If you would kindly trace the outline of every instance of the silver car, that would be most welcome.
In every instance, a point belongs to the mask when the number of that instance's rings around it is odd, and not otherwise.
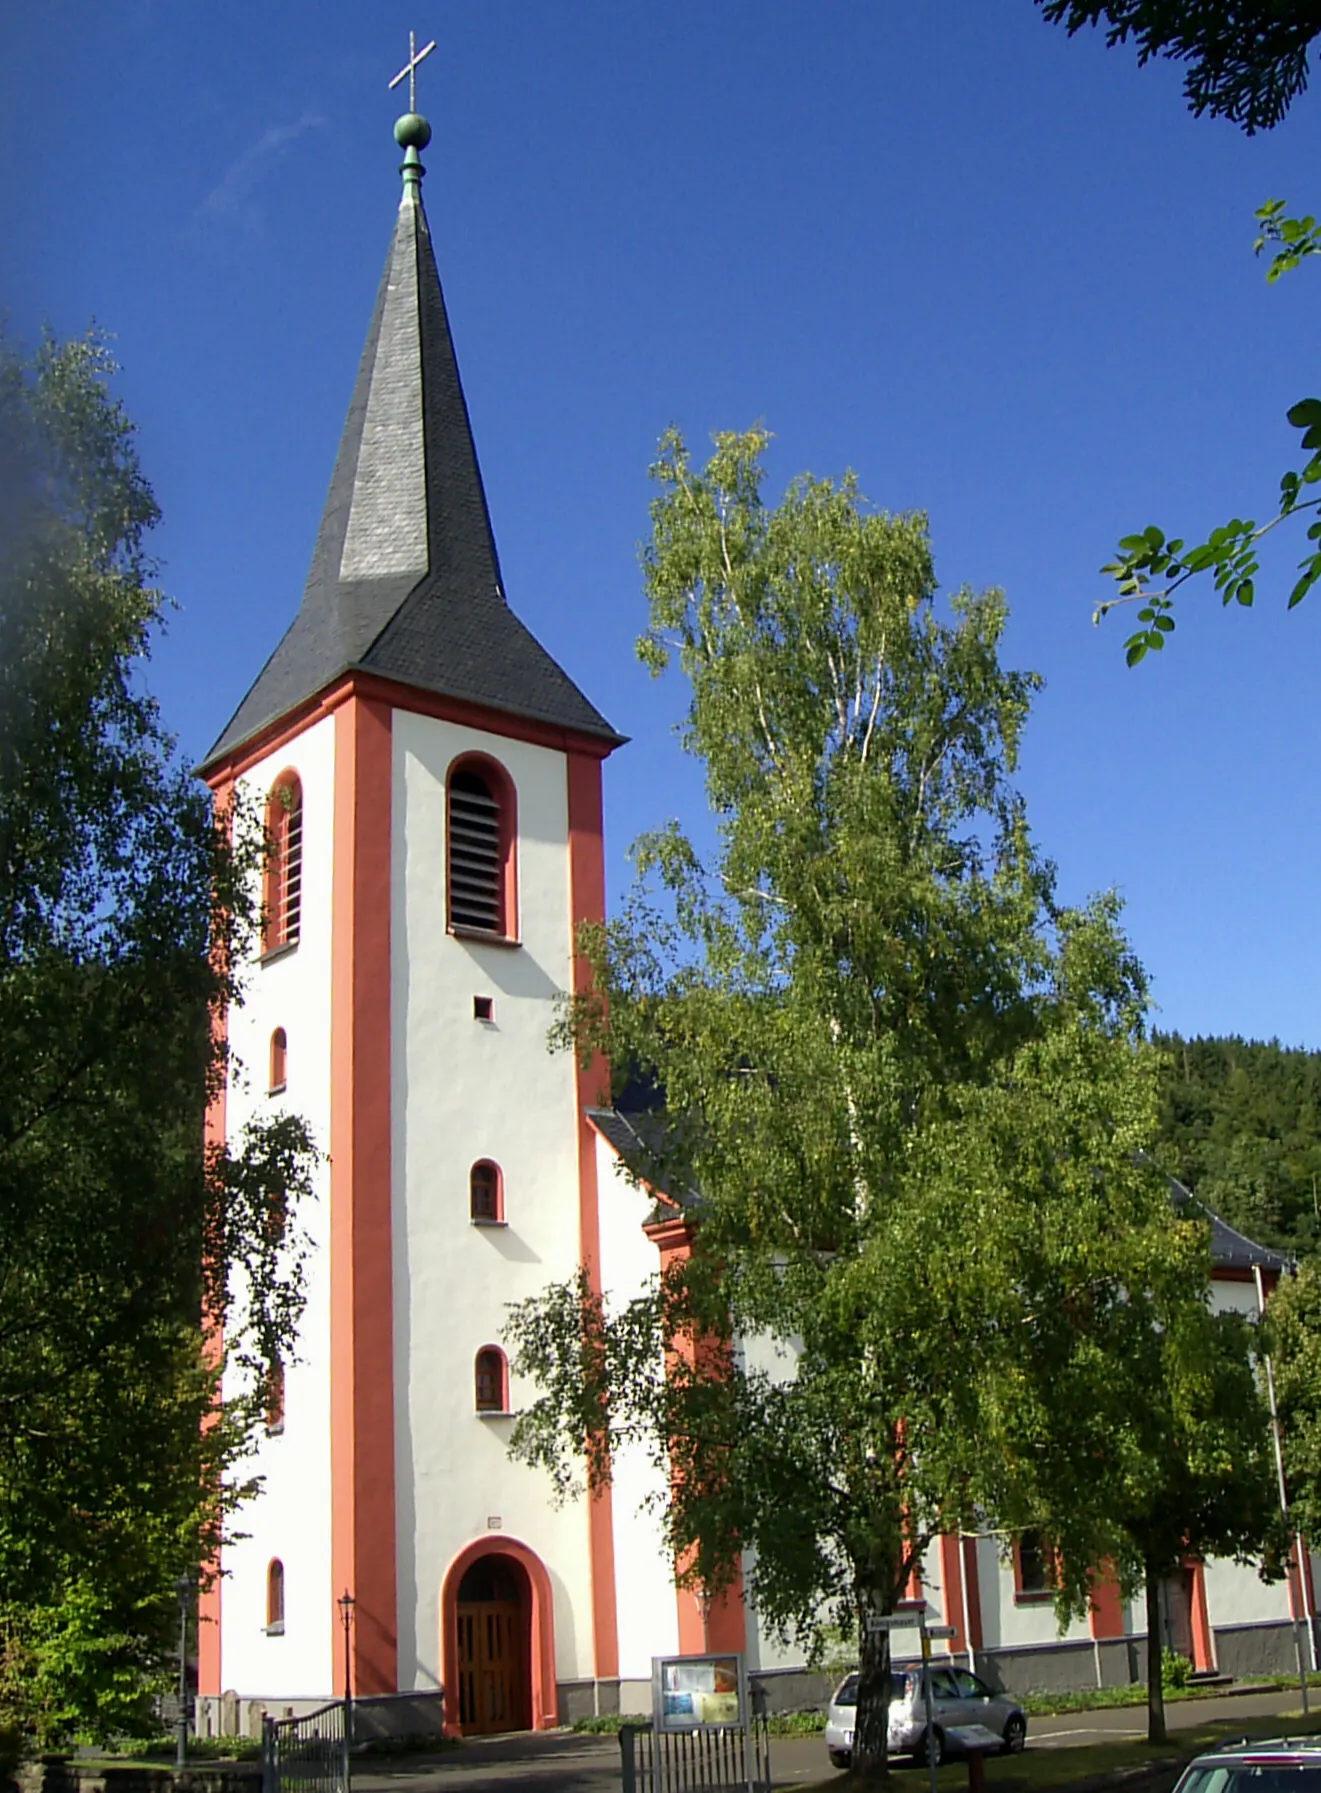
[[[1024,1747],[1028,1722],[1022,1707],[1012,1696],[995,1692],[975,1674],[953,1665],[930,1668],[933,1734],[928,1745],[925,1697],[919,1668],[892,1668],[887,1749],[893,1754],[911,1754],[925,1763],[929,1748],[937,1763],[959,1746],[958,1728],[979,1725],[1001,1739],[1002,1752],[1017,1752]],[[852,1673],[839,1685],[828,1709],[825,1738],[831,1765],[844,1770],[851,1765],[859,1675]]]
[[[1242,1738],[1199,1756],[1188,1766],[1174,1793],[1317,1793],[1321,1786],[1321,1742],[1316,1737],[1257,1740]]]

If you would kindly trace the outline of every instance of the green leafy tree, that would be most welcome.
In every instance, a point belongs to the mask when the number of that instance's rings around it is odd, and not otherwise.
[[[1199,1299],[1182,1298],[1150,1328],[1131,1331],[1127,1352],[1113,1361],[1105,1418],[1112,1439],[1113,1465],[1108,1481],[1114,1535],[1111,1562],[1126,1593],[1144,1593],[1148,1644],[1147,1669],[1149,1739],[1156,1743],[1166,1739],[1163,1665],[1168,1652],[1161,1612],[1161,1585],[1191,1557],[1226,1557],[1259,1564],[1267,1575],[1279,1574],[1288,1548],[1280,1517],[1268,1411],[1255,1366],[1250,1328],[1238,1313],[1212,1314],[1208,1303],[1209,1261],[1203,1261]]]
[[[684,741],[703,763],[719,841],[709,864],[675,824],[636,849],[642,880],[617,921],[582,937],[596,969],[596,993],[566,1011],[561,1038],[664,1091],[664,1120],[649,1131],[648,1179],[674,1192],[696,1239],[692,1256],[632,1299],[598,1301],[581,1277],[513,1310],[513,1363],[540,1391],[517,1425],[513,1449],[570,1489],[581,1465],[599,1487],[619,1449],[647,1451],[657,1470],[665,1534],[686,1583],[712,1594],[745,1565],[761,1621],[816,1647],[835,1625],[857,1638],[862,1670],[854,1758],[865,1769],[885,1761],[889,1644],[865,1622],[894,1608],[922,1551],[942,1527],[1042,1525],[1059,1553],[1061,1611],[1086,1605],[1090,1566],[1105,1550],[1113,1450],[1101,1392],[1133,1331],[1174,1310],[1201,1273],[1198,1229],[1173,1217],[1163,1179],[1140,1154],[1155,1132],[1157,1055],[1141,1041],[1144,983],[1107,899],[1075,911],[1056,904],[1050,868],[1035,854],[1011,774],[1036,679],[999,665],[1005,608],[998,594],[959,593],[939,617],[925,519],[871,512],[854,484],[800,479],[774,509],[761,501],[764,432],[719,437],[709,466],[696,470],[677,435],[664,439],[645,568],[652,623],[639,652],[659,672],[677,655],[690,687]]]
[[[1258,1241],[1300,1256],[1315,1252],[1321,1231],[1321,1053],[1232,1037],[1185,1039],[1177,1035],[1159,1035],[1156,1042],[1164,1050],[1157,1157],[1163,1166],[1231,1224]]]
[[[1159,57],[1189,63],[1184,92],[1192,112],[1230,119],[1249,134],[1278,125],[1308,82],[1308,48],[1321,30],[1321,6],[1314,0],[1037,0],[1049,22],[1064,23],[1070,34],[1105,21],[1109,46],[1132,41],[1138,45],[1140,64]]]
[[[305,1126],[290,1116],[254,1125],[235,1152],[203,1147],[205,1105],[228,1071],[219,1022],[241,994],[235,973],[253,937],[263,838],[250,817],[213,815],[208,796],[180,763],[141,674],[164,604],[145,543],[158,511],[136,457],[132,427],[108,387],[114,369],[100,341],[44,342],[31,361],[0,344],[0,1254],[0,1722],[43,1743],[140,1724],[175,1631],[174,1579],[208,1559],[242,1486],[233,1473],[257,1424],[268,1366],[291,1351],[302,1301],[303,1236],[293,1215],[315,1158]],[[240,1394],[218,1409],[217,1327]],[[273,1204],[291,1212],[289,1225],[272,1225]]]
[[[1193,113],[1227,117],[1249,134],[1278,125],[1307,83],[1309,45],[1321,30],[1321,6],[1310,0],[1039,0],[1048,22],[1065,24],[1070,34],[1106,21],[1108,45],[1137,42],[1141,64],[1158,57],[1188,62],[1185,94]],[[1284,473],[1265,523],[1236,515],[1192,543],[1153,524],[1120,539],[1116,558],[1101,569],[1117,585],[1117,596],[1098,604],[1093,620],[1098,622],[1118,606],[1137,604],[1137,627],[1125,642],[1127,664],[1137,666],[1150,652],[1162,650],[1175,628],[1174,595],[1189,582],[1209,575],[1224,605],[1253,606],[1260,569],[1260,542],[1288,520],[1305,520],[1308,543],[1287,601],[1290,609],[1300,603],[1321,577],[1321,497],[1312,493],[1321,477],[1321,400],[1306,398],[1290,408],[1287,420],[1300,431],[1307,460]],[[1275,246],[1266,278],[1271,284],[1321,249],[1315,218],[1286,216],[1284,201],[1270,200],[1258,210],[1257,254]]]
[[[1287,1487],[1292,1525],[1314,1540],[1321,1535],[1321,1267],[1314,1258],[1302,1264],[1296,1275],[1282,1279],[1266,1307],[1264,1344],[1272,1356]]]

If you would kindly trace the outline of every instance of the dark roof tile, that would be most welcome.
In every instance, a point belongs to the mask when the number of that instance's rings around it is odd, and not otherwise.
[[[300,610],[203,764],[216,761],[351,669],[363,668],[421,689],[601,738],[613,745],[622,739],[509,609],[422,199],[405,191],[338,452]]]

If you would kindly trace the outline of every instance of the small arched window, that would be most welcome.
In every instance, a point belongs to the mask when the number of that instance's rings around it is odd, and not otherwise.
[[[276,1093],[285,1090],[287,1079],[287,1036],[283,1027],[274,1029],[270,1040],[269,1093]]]
[[[451,767],[448,780],[448,922],[451,930],[511,940],[516,935],[515,866],[516,819],[513,785],[497,763],[483,757],[461,759]]]
[[[284,1566],[280,1559],[272,1559],[268,1565],[267,1580],[267,1612],[266,1629],[268,1633],[282,1634],[284,1630],[285,1609],[284,1588]]]
[[[277,1247],[284,1239],[288,1222],[288,1202],[286,1193],[281,1190],[266,1190],[265,1195],[265,1230],[268,1241]]]
[[[285,1419],[285,1375],[283,1363],[276,1358],[267,1375],[265,1391],[266,1419],[266,1430],[269,1435],[283,1434]]]
[[[479,1223],[496,1223],[503,1220],[503,1183],[501,1169],[492,1161],[479,1161],[473,1165],[470,1174],[470,1218]]]
[[[296,945],[300,938],[303,828],[303,808],[301,784],[296,772],[286,771],[277,778],[268,796],[266,808],[267,854],[264,887],[264,951],[268,953]]]
[[[475,1408],[480,1413],[506,1413],[508,1409],[508,1384],[507,1363],[503,1352],[498,1347],[486,1347],[477,1354],[475,1366]]]

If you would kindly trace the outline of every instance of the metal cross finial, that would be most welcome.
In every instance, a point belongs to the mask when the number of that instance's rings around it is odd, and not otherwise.
[[[410,29],[410,57],[406,64],[388,84],[388,89],[393,90],[407,75],[409,83],[409,111],[416,114],[416,68],[436,47],[435,39],[428,43],[420,52],[416,50],[415,35]]]

